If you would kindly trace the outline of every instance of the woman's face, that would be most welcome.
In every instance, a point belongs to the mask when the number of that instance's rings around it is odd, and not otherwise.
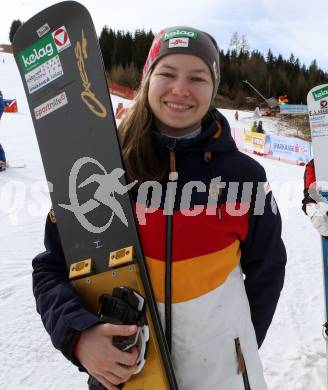
[[[179,54],[171,54],[162,58],[156,65],[150,77],[148,96],[149,104],[154,115],[156,123],[160,131],[164,134],[176,136],[181,136],[189,133],[199,128],[202,119],[207,112],[211,102],[214,87],[210,71],[206,63],[198,57],[193,55]]]

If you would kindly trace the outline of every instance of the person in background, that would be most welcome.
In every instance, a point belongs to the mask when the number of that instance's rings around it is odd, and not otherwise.
[[[2,116],[2,115],[4,111],[4,103],[3,96],[1,90],[0,91],[0,121]]]
[[[250,131],[252,132],[256,132],[257,130],[257,121],[254,121]]]
[[[302,209],[306,215],[308,215],[314,227],[319,233],[322,237],[328,238],[328,204],[322,200],[316,190],[316,179],[314,161],[312,158],[307,164],[305,168],[304,177],[304,197],[302,201]]]
[[[1,144],[0,145],[0,172],[5,170],[6,168],[6,159],[4,150]],[[4,104],[2,92],[0,90],[0,121],[2,116],[4,109]]]
[[[259,121],[258,126],[257,124],[256,132],[258,133],[262,133],[262,134],[264,133],[262,121]]]
[[[238,122],[239,118],[239,114],[237,110],[235,113],[235,120],[237,120]]]
[[[0,172],[5,170],[6,168],[6,159],[4,150],[1,144],[0,145]]]

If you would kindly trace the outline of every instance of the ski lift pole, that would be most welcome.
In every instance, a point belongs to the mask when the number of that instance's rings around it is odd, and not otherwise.
[[[241,81],[249,85],[257,94],[261,96],[261,98],[267,102],[267,99],[254,87],[251,83],[246,80],[243,80]]]
[[[243,80],[241,81],[247,84],[263,99],[267,104],[270,108],[275,108],[278,104],[275,98],[266,99],[250,82],[247,81],[247,80]]]

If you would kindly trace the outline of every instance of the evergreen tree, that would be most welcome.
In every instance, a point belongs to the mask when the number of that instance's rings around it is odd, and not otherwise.
[[[265,98],[276,97],[287,94],[290,104],[305,103],[307,93],[313,86],[328,82],[328,74],[322,71],[315,59],[307,69],[292,52],[287,60],[281,54],[275,57],[270,49],[265,56],[257,50],[249,51],[249,47],[245,36],[234,33],[231,39],[231,49],[226,52],[219,50],[220,61],[221,82],[219,92],[222,101],[222,97],[230,104],[247,105],[247,101],[252,101],[257,105],[266,103],[246,84],[242,83],[243,79],[249,81]],[[99,43],[103,54],[105,66],[112,80],[132,88],[137,88],[140,82],[143,67],[154,37],[153,31],[147,32],[143,29],[138,29],[134,33],[121,31],[115,32],[105,26],[100,34]]]
[[[133,43],[134,45],[132,34],[129,32],[127,32],[127,33],[123,35],[122,44],[122,52],[124,53],[122,58],[121,59],[121,64],[124,66],[122,67],[127,67],[132,63],[133,57]]]
[[[135,64],[140,73],[141,73],[147,57],[150,48],[154,38],[154,35],[151,30],[147,33],[143,29],[141,30],[137,30],[135,31],[134,40],[133,61]]]
[[[123,32],[121,31],[117,31],[116,33],[115,42],[112,59],[112,63],[111,66],[114,67],[119,65],[122,64],[122,61],[125,61],[124,58],[125,55],[123,45]]]
[[[113,30],[108,28],[107,26],[104,26],[101,32],[99,39],[99,43],[103,57],[105,69],[109,72],[111,71],[112,60],[115,44],[115,34]]]
[[[24,24],[18,19],[12,22],[9,33],[9,39],[12,44],[13,42],[14,36],[17,31],[22,24]]]

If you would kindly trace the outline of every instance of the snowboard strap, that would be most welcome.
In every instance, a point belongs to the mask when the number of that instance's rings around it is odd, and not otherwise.
[[[119,325],[138,325],[138,330],[134,335],[126,337],[127,336],[113,336],[113,345],[120,350],[125,351],[137,344],[141,327],[146,326],[146,306],[145,299],[140,294],[136,293],[133,289],[125,287],[117,287],[112,290],[112,295],[104,294],[99,298],[99,303],[100,305],[98,314],[103,322]]]
[[[101,295],[99,299],[99,307],[98,314],[102,322],[118,325],[137,325],[138,327],[137,332],[130,336],[113,336],[113,346],[123,351],[127,351],[136,346],[138,350],[137,367],[134,374],[138,374],[145,365],[149,338],[149,330],[146,319],[146,301],[142,296],[132,289],[127,287],[117,287],[112,290],[112,295],[108,294]],[[89,390],[104,390],[104,386],[94,378],[90,376],[88,382]]]

